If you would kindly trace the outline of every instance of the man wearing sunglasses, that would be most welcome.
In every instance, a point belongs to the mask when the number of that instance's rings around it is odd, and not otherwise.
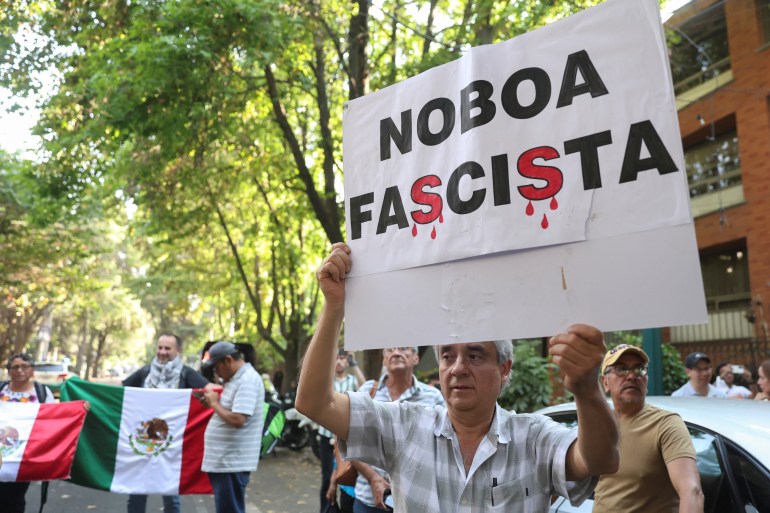
[[[686,426],[679,416],[646,403],[649,356],[640,348],[626,344],[621,344],[606,353],[601,370],[603,387],[611,396],[620,432],[620,465],[617,473],[601,476],[595,490],[594,513],[619,512],[703,512],[704,498],[701,489],[694,448]]]

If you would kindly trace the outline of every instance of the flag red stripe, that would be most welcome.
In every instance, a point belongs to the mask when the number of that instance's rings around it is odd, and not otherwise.
[[[78,440],[86,414],[83,401],[61,403],[41,404],[30,434],[20,465],[16,481],[32,481],[64,479],[69,477],[74,455]]]
[[[183,440],[182,461],[179,489],[179,494],[211,494],[212,490],[208,475],[200,470],[203,458],[204,442],[204,433],[213,410],[204,406],[190,393],[190,406]]]

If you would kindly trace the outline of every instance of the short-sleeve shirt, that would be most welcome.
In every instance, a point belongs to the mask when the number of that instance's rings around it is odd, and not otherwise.
[[[390,473],[395,511],[428,513],[529,512],[548,511],[551,495],[558,494],[569,498],[573,505],[579,505],[592,493],[597,477],[572,482],[566,480],[566,458],[568,450],[577,437],[576,429],[570,430],[541,415],[511,413],[498,406],[488,432],[479,445],[467,476],[457,438],[444,406],[427,407],[404,402],[376,402],[365,393],[350,393],[350,421],[348,441],[340,441],[340,450],[344,456],[384,468]]]
[[[343,380],[333,379],[333,388],[335,392],[344,393],[350,391],[355,391],[358,387],[358,382],[355,376],[350,374],[346,374]],[[329,438],[333,438],[334,434],[324,428],[319,426],[318,433],[322,436]]]
[[[219,400],[220,404],[230,411],[246,415],[246,422],[239,428],[227,424],[217,413],[213,414],[205,431],[204,444],[204,455],[201,469],[205,472],[230,473],[235,472],[251,472],[257,469],[259,458],[264,418],[264,384],[254,368],[246,362],[225,385]]]
[[[616,513],[678,512],[679,497],[671,482],[666,464],[680,458],[696,459],[695,451],[688,431],[682,419],[676,414],[648,404],[632,418],[619,420],[620,446],[620,466],[615,474],[601,476],[596,488],[593,513]]]
[[[49,387],[44,387],[47,396],[42,401],[37,396],[36,390],[34,387],[32,390],[24,392],[18,392],[10,390],[10,384],[6,384],[0,391],[0,401],[9,402],[32,403],[38,402],[47,403],[55,403],[55,398]]]
[[[403,392],[395,401],[400,402],[408,402],[425,406],[444,405],[445,401],[439,389],[421,382],[412,374],[412,386]],[[359,475],[356,481],[355,494],[356,499],[369,506],[374,507],[376,503],[370,483],[363,475]],[[374,401],[393,402],[387,383],[387,374],[379,380],[377,389],[374,395]],[[370,395],[375,382],[373,379],[362,384],[358,391]],[[373,470],[386,479],[391,480],[387,472],[383,469],[375,466]]]
[[[738,385],[728,386],[722,378],[718,376],[715,381],[714,386],[725,393],[728,398],[738,398],[747,399],[751,398],[752,392],[745,387]]]
[[[678,389],[671,394],[672,397],[701,397],[693,387],[689,380],[688,382]],[[713,398],[726,398],[726,394],[721,390],[709,384],[708,394],[704,397]]]

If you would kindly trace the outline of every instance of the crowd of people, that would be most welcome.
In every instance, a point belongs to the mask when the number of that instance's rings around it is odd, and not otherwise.
[[[264,386],[260,377],[250,363],[245,361],[235,344],[223,340],[210,346],[207,359],[202,362],[202,369],[212,370],[216,383],[210,382],[192,368],[182,363],[182,341],[176,334],[164,333],[157,339],[155,356],[151,363],[139,369],[123,381],[124,386],[160,389],[201,389],[197,399],[205,406],[214,409],[205,431],[203,460],[201,470],[207,474],[211,483],[217,513],[245,513],[245,492],[251,473],[256,471],[259,459],[263,419]],[[31,356],[24,354],[15,354],[8,359],[7,368],[10,379],[0,383],[0,401],[27,403],[43,402],[48,403],[54,402],[54,396],[50,389],[34,381],[34,369]],[[26,506],[25,496],[30,482],[0,482],[0,495],[3,501],[2,511],[10,513],[24,513]],[[145,513],[147,496],[132,494],[127,499],[127,513]],[[163,496],[164,513],[180,513],[180,501],[178,496]]]
[[[575,506],[595,492],[594,511],[658,511],[703,512],[704,503],[692,443],[681,417],[646,403],[649,357],[641,348],[624,344],[607,351],[600,330],[587,325],[575,325],[548,340],[549,354],[564,374],[564,384],[576,401],[580,429],[570,429],[543,416],[506,411],[496,401],[511,377],[513,348],[511,340],[434,346],[439,368],[437,386],[421,383],[413,372],[420,358],[417,346],[383,348],[381,374],[367,381],[353,355],[337,347],[344,315],[345,277],[352,263],[349,247],[337,243],[316,273],[325,300],[319,321],[303,362],[296,399],[296,408],[321,425],[321,484],[319,492],[320,512],[376,513],[388,510],[432,512],[454,511],[464,505],[483,512],[492,509],[546,511],[553,495],[566,496]],[[210,476],[217,513],[244,513],[246,487],[259,462],[265,394],[263,379],[233,343],[221,341],[211,346],[201,368],[213,371],[214,384],[182,362],[182,339],[167,332],[157,339],[155,358],[123,381],[124,386],[163,389],[199,389],[198,400],[214,411],[205,432],[202,470]],[[725,362],[714,368],[707,354],[695,351],[684,359],[688,381],[671,395],[764,400],[770,398],[770,359],[759,365],[757,381],[744,367]],[[51,390],[36,383],[31,357],[16,353],[7,362],[10,380],[0,383],[0,402],[54,402]],[[28,483],[0,483],[0,493],[9,512],[23,512]],[[353,461],[357,476],[354,487],[338,484],[335,452]],[[146,512],[146,495],[128,495],[127,513]],[[180,512],[178,495],[162,497],[165,513]]]
[[[770,360],[766,360],[759,365],[757,369],[758,375],[756,381],[750,370],[743,366],[737,366],[740,372],[735,372],[736,366],[728,361],[718,364],[715,369],[708,355],[702,352],[694,352],[687,355],[684,361],[688,381],[681,387],[672,393],[672,397],[698,397],[740,399],[753,399],[767,401],[770,397],[770,381],[768,377],[770,373]]]

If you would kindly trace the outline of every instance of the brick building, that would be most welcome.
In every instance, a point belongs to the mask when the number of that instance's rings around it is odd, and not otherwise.
[[[709,314],[708,325],[674,327],[664,330],[664,338],[684,355],[696,349],[710,354],[713,363],[728,360],[755,369],[757,364],[770,356],[768,324],[770,315],[770,0],[694,0],[680,9],[665,23],[694,217]]]

